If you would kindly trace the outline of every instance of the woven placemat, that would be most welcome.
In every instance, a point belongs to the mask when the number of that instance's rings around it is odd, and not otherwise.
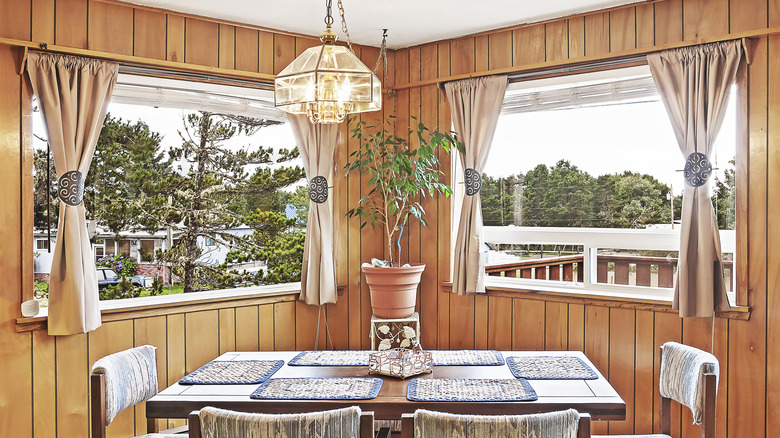
[[[369,362],[369,355],[373,351],[365,350],[329,350],[327,351],[304,351],[300,353],[288,362],[288,365],[295,366],[367,366]]]
[[[242,360],[238,361],[213,361],[208,363],[179,380],[179,384],[255,384],[263,382],[284,365],[284,361],[278,360]]]
[[[518,378],[533,379],[568,380],[576,380],[583,379],[588,380],[597,379],[598,377],[594,370],[578,357],[564,356],[513,356],[507,358],[507,363],[514,376]]]
[[[412,379],[409,383],[407,391],[407,399],[414,401],[532,401],[538,399],[537,394],[526,380],[522,379]]]
[[[364,350],[342,350],[340,351],[302,351],[287,363],[292,366],[367,366],[369,362],[369,354],[376,351]],[[500,352],[493,350],[431,350],[434,366],[497,365],[504,365],[504,359]]]
[[[434,366],[455,366],[484,365],[491,366],[504,364],[504,359],[502,355],[499,351],[491,350],[431,350]]]
[[[377,396],[382,385],[382,380],[378,378],[277,378],[268,380],[260,385],[249,397],[256,399],[371,399]]]

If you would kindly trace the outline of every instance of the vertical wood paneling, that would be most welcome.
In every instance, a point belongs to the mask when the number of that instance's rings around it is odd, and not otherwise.
[[[33,411],[34,415],[33,430],[33,436],[37,438],[56,438],[57,397],[52,397],[52,394],[56,394],[56,363],[55,340],[43,331],[37,331],[32,334],[32,372],[33,380],[32,385]],[[4,430],[9,430],[8,426]]]
[[[237,27],[235,31],[235,69],[255,72],[259,71],[259,35],[257,30],[249,29],[242,27]]]
[[[545,41],[545,29],[544,25],[533,25],[520,28],[513,31],[514,54],[513,59],[514,65],[518,66],[522,65],[540,63],[545,61],[545,45],[539,43]]]
[[[167,355],[167,376],[168,380],[167,384],[171,385],[187,374],[186,367],[185,314],[175,314],[167,316]],[[182,420],[168,420],[168,427],[177,427],[186,423]]]
[[[30,38],[31,34],[30,24],[31,20],[30,16],[31,10],[31,0],[17,0],[13,1],[5,1],[0,4],[0,37],[27,40]]]
[[[489,312],[489,298],[483,294],[479,294],[474,297],[474,348],[479,349],[487,349],[490,342],[489,336],[490,332],[489,322],[491,318]],[[511,341],[511,333],[509,337]],[[498,330],[492,330],[495,332]]]
[[[768,5],[768,17],[769,27],[773,27],[780,26],[780,0],[769,0]]]
[[[219,24],[218,30],[219,36],[218,61],[218,67],[229,69],[238,68],[236,65],[236,27],[234,26],[223,24]],[[254,50],[255,57],[258,50]]]
[[[88,361],[88,342],[86,334],[76,335],[57,337],[56,354],[56,368],[57,382],[56,386],[57,406],[57,437],[78,436],[89,436],[88,377],[91,364]],[[22,391],[15,395],[23,395]]]
[[[418,220],[412,220],[407,222],[405,235],[408,236],[408,239],[406,252],[408,259],[401,259],[413,263],[419,263],[421,256],[421,246],[422,226]],[[421,89],[417,88],[409,90],[409,127],[416,130],[417,125],[421,120],[420,105],[421,107]],[[409,50],[409,78],[410,82],[418,82],[421,77],[421,53],[419,48]],[[419,141],[415,135],[410,135],[407,140],[410,149],[415,150],[419,145]],[[418,292],[417,309],[420,310],[421,303],[418,287]],[[412,198],[412,202],[419,202],[421,197],[417,196]],[[485,47],[487,38],[485,37]]]
[[[259,311],[258,306],[248,306],[235,308],[235,341],[236,349],[240,351],[257,351],[259,348]]]
[[[475,42],[473,37],[455,40],[450,43],[450,66],[451,74],[456,75],[466,73],[473,72],[475,67]]]
[[[226,352],[238,350],[236,340],[237,333],[236,330],[236,309],[230,308],[219,310],[219,353],[222,354]]]
[[[275,34],[274,36],[273,69],[273,73],[277,74],[295,59],[295,37],[292,36]]]
[[[545,323],[545,319],[541,316],[545,314],[545,301],[527,300],[517,298],[513,300],[512,350],[544,350]],[[534,317],[537,315],[541,317]]]
[[[275,316],[274,311],[274,304],[260,305],[258,310],[259,320],[259,351],[271,351],[275,349],[275,333],[274,320]]]
[[[325,338],[324,329],[324,325],[320,324],[319,331],[319,344],[315,343],[318,336],[318,329],[319,307],[305,304],[303,301],[295,301],[295,350],[314,350],[324,348]]]
[[[609,380],[611,384],[621,396],[627,404],[626,421],[609,421],[609,434],[634,434],[634,399],[635,389],[634,384],[635,356],[635,311],[628,309],[611,309],[609,313]]]
[[[55,22],[55,4],[54,0],[32,0],[32,40],[39,42],[54,42]]]
[[[729,29],[731,33],[735,33],[750,30],[759,29],[768,25],[768,2],[765,0],[739,0],[737,4],[732,0],[728,15],[730,24]]]
[[[487,301],[488,313],[488,317],[487,324],[488,328],[487,349],[508,350],[512,349],[512,333],[509,329],[512,325],[513,321],[512,314],[513,307],[512,302],[512,298],[498,297],[484,297]]]
[[[60,45],[78,48],[87,48],[87,0],[57,0],[55,4],[56,8],[55,17],[55,44]]]
[[[140,9],[136,9],[134,13],[133,54],[136,56],[163,60],[166,56],[166,18],[165,14],[154,11]]]
[[[174,61],[184,62],[185,58],[185,20],[183,17],[171,14],[167,14],[167,29],[166,46],[167,60]]]
[[[777,126],[768,125],[769,141],[762,135],[751,137],[750,144],[749,180],[748,259],[748,277],[749,303],[753,311],[750,321],[729,321],[729,366],[728,381],[731,387],[739,390],[728,391],[729,417],[727,436],[762,436],[765,430],[766,398],[753,396],[766,391],[766,374],[757,372],[744,372],[748,370],[771,369],[767,364],[767,311],[767,290],[778,291],[777,273],[769,272],[780,267],[780,253],[776,250],[780,237],[776,231],[777,221],[771,214],[777,214],[777,190],[767,190],[767,186],[775,188],[780,180],[780,151],[777,147]],[[778,103],[776,90],[767,76],[770,65],[773,73],[778,71],[775,65],[778,54],[778,40],[775,36],[769,44],[766,39],[755,41],[753,61],[749,69],[749,122],[751,129],[767,126],[767,105],[776,107]],[[774,101],[767,101],[771,95]]]
[[[767,79],[763,75],[763,64],[767,58],[767,49],[765,45],[760,45],[755,49],[754,62],[750,68],[751,105],[750,106],[751,158],[760,159],[766,148],[766,137],[762,135],[767,125],[770,143],[774,145],[770,176],[772,182],[777,182],[779,166],[776,149],[780,136],[780,88],[776,80],[768,82],[768,94],[769,110],[766,125],[761,116],[764,108],[759,94]],[[780,296],[777,292],[780,280],[777,273],[770,273],[768,291],[775,291],[767,296],[767,351],[766,364],[780,364]],[[780,385],[771,383],[766,386],[767,418],[766,437],[780,436],[780,416],[775,414],[780,411]],[[774,36],[768,40],[769,52],[768,78],[777,78],[780,74],[780,63],[777,58],[780,51],[780,38]],[[780,381],[780,367],[767,365],[767,382],[776,382]],[[776,267],[780,255],[775,248],[770,253],[770,262]],[[777,231],[770,228],[770,240],[775,247],[779,237]],[[772,193],[772,201],[777,202],[776,188]],[[777,218],[773,216],[771,226],[777,226]],[[751,184],[762,182],[751,179]],[[755,269],[750,269],[751,274],[755,273]],[[752,198],[756,203],[761,200]],[[761,71],[753,72],[754,68]],[[772,211],[776,211],[775,205]]]
[[[278,350],[282,351],[295,349],[295,302],[274,303],[274,350]]]
[[[654,399],[653,395],[657,390],[654,384],[654,359],[657,352],[654,342],[654,313],[647,311],[636,311],[635,349],[634,398],[634,433],[641,434],[650,434],[653,429],[653,418],[657,410],[653,404]]]
[[[219,24],[213,22],[191,18],[185,18],[185,36],[184,40],[185,44],[185,62],[193,64],[216,67],[219,67]]]
[[[93,50],[129,55],[133,55],[133,36],[134,18],[133,9],[129,7],[99,2],[91,2],[89,10],[88,27],[89,48]]]
[[[610,51],[610,14],[605,12],[585,16],[585,56],[592,56],[606,53]]]
[[[584,351],[585,316],[584,311],[584,305],[580,304],[569,304],[568,315],[568,350]]]
[[[569,20],[568,31],[569,29],[569,58],[575,58],[585,56],[585,17],[574,17]]]
[[[568,304],[564,303],[547,302],[545,310],[545,350],[567,350],[568,324]]]
[[[589,305],[585,307],[585,331],[584,352],[587,356],[605,377],[610,376],[609,355],[609,345],[610,327],[609,320],[610,308]],[[608,434],[607,422],[594,422],[592,425],[592,433],[597,434]]]
[[[622,8],[609,12],[609,21],[610,51],[617,52],[633,49],[636,47],[636,12],[635,8]]]
[[[638,48],[649,47],[653,46],[655,42],[655,13],[654,4],[649,4],[645,5],[638,5],[636,8],[636,45]]]
[[[453,294],[450,298],[450,312],[449,316],[450,326],[450,340],[449,344],[451,349],[467,349],[474,348],[475,330],[474,326],[475,322],[474,315],[474,296],[462,296]]]
[[[569,28],[568,20],[559,20],[546,24],[546,36],[545,40],[546,48],[546,57],[547,61],[556,61],[568,58],[569,50],[568,26]]]
[[[439,261],[438,285],[443,281],[451,280],[452,240],[452,213],[455,203],[451,202],[451,198],[439,197],[438,213],[439,219],[438,257]],[[449,348],[449,330],[450,294],[442,292],[440,285],[438,292],[438,314],[437,333],[438,348],[443,349]],[[450,48],[449,43],[438,43],[437,47],[438,51],[438,76],[441,77],[450,74]],[[443,93],[438,92],[438,101],[439,126],[441,130],[451,130],[451,119],[448,103]],[[450,154],[439,153],[441,169],[445,170],[444,183],[454,187],[453,170],[455,161]],[[458,153],[453,151],[453,155]]]
[[[660,350],[660,346],[669,341],[682,342],[682,334],[681,319],[676,315],[668,313],[655,313],[655,331],[654,350],[655,354],[654,365],[654,388],[659,388],[660,366],[661,357]],[[672,405],[671,427],[672,435],[680,436],[680,410],[679,405]],[[660,392],[654,391],[654,404],[656,415],[654,416],[653,433],[660,433],[660,416],[656,413],[660,413]]]
[[[22,94],[20,78],[18,74],[19,51],[3,45],[0,49],[0,179],[4,187],[0,200],[5,207],[0,212],[0,238],[3,244],[0,254],[0,278],[4,279],[0,295],[0,363],[7,364],[0,376],[0,430],[10,436],[31,436],[32,423],[16,420],[32,418],[31,338],[28,334],[18,335],[14,333],[15,320],[19,315],[22,293],[22,235],[19,231],[23,225],[21,210],[21,187],[22,175],[20,165],[22,161],[20,126],[21,107],[20,98]]]
[[[502,31],[504,32],[493,33],[488,36],[489,46],[489,68],[494,69],[510,67],[512,66],[513,47],[512,42],[512,31]]]
[[[264,31],[258,31],[258,47],[259,55],[258,53],[259,72],[261,73],[274,74],[274,55],[275,51],[274,40],[274,34]]]
[[[682,10],[683,0],[664,0],[666,1],[654,3],[655,13],[655,43],[660,45],[683,41]]]
[[[210,310],[208,311],[193,312],[185,314],[185,344],[186,352],[185,363],[186,373],[192,372],[212,359],[218,356],[219,353],[218,310]]]
[[[693,40],[727,34],[729,22],[729,0],[684,0],[683,5],[683,14],[684,20],[683,27],[685,40]]]

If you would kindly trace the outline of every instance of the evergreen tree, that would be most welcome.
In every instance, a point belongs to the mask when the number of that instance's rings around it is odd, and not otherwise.
[[[736,221],[735,159],[734,157],[729,162],[730,167],[724,170],[724,180],[716,176],[715,181],[714,193],[712,197],[713,206],[715,210],[717,218],[718,228],[722,230],[734,230]]]
[[[33,202],[34,214],[33,219],[34,227],[41,230],[45,229],[49,226],[56,230],[59,210],[59,199],[56,190],[57,175],[53,158],[47,149],[35,149],[33,159],[34,164],[33,177]],[[48,164],[48,175],[47,172],[47,162]],[[47,153],[49,156],[47,160]]]

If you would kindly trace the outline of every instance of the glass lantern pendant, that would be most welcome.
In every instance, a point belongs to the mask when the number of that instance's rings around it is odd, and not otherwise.
[[[349,113],[354,113],[381,110],[381,84],[377,76],[348,48],[335,45],[337,37],[328,23],[326,29],[320,36],[321,46],[309,48],[278,74],[275,79],[275,106],[284,111],[295,114],[306,114],[312,123],[342,123]]]

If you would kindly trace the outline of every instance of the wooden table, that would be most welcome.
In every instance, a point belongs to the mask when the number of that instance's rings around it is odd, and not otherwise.
[[[374,411],[376,419],[400,419],[402,413],[410,413],[419,408],[456,413],[499,415],[547,412],[571,408],[591,414],[593,420],[624,420],[626,416],[626,404],[608,382],[582,352],[564,351],[503,351],[503,357],[529,355],[566,355],[579,357],[595,370],[599,377],[594,380],[529,380],[538,397],[537,401],[453,402],[415,402],[407,400],[406,395],[409,379],[403,380],[392,377],[368,374],[366,366],[290,366],[286,365],[298,352],[232,352],[221,355],[215,360],[284,360],[285,364],[271,378],[290,377],[379,377],[384,380],[381,390],[376,398],[367,400],[259,400],[248,397],[259,385],[186,385],[174,384],[157,394],[146,403],[147,418],[186,418],[191,411],[210,406],[247,412],[286,413],[325,410],[357,405],[364,410]],[[514,378],[508,366],[435,366],[433,373],[420,375],[412,378]]]

